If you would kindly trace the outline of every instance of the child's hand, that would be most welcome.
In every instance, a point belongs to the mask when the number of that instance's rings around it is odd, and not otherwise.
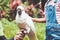
[[[20,29],[22,30],[19,30],[14,38],[14,40],[23,40],[24,36],[25,38],[25,33],[23,33],[24,29]]]

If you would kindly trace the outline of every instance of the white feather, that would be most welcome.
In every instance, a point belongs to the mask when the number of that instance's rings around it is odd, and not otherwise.
[[[22,6],[18,6],[17,9],[20,8],[22,10],[22,14],[20,16],[17,12],[16,19],[16,23],[20,25],[19,26],[20,28],[24,28],[27,29],[27,33],[31,32],[29,31],[32,30],[34,35],[35,35],[35,29],[34,24],[30,16],[27,14]],[[35,39],[36,39],[36,38],[35,37]]]

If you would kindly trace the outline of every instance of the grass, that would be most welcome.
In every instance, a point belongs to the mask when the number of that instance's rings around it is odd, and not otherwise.
[[[15,21],[10,22],[6,19],[4,19],[6,18],[2,19],[3,27],[4,27],[4,31],[6,38],[13,38],[11,37],[15,36],[16,32],[17,32],[18,28],[15,22]],[[34,22],[34,23],[36,30],[37,36],[39,40],[44,40],[45,32],[45,23],[38,23]],[[25,40],[27,40],[26,36],[24,39]]]

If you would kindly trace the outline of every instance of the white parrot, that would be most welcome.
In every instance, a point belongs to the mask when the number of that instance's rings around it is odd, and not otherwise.
[[[23,32],[28,33],[26,35],[28,36],[29,40],[38,40],[36,34],[34,24],[31,18],[25,11],[23,6],[19,5],[17,8],[17,9],[16,22],[17,24],[20,29],[27,29]]]

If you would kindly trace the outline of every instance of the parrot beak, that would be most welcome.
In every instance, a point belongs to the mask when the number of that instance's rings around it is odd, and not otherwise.
[[[22,14],[22,10],[19,8],[18,7],[17,11],[20,16]]]

